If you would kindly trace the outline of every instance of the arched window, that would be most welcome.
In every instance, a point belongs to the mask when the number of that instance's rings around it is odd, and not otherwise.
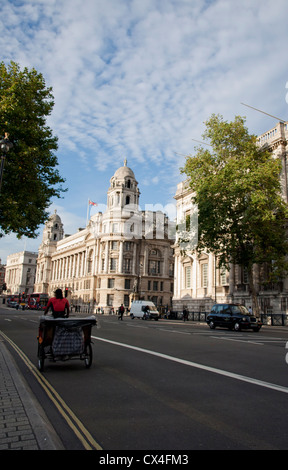
[[[93,252],[94,251],[90,250],[89,255],[87,262],[87,273],[90,274],[92,273],[92,262]]]

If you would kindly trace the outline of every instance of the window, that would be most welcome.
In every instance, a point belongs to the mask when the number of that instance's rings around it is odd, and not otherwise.
[[[204,263],[203,265],[202,263],[202,287],[207,288],[208,286],[208,263]]]
[[[131,259],[129,258],[124,258],[123,261],[123,272],[126,273],[130,273],[131,271]]]
[[[158,281],[153,281],[153,291],[157,291],[158,289]]]
[[[185,269],[185,284],[186,288],[191,288],[191,266],[187,266]]]
[[[129,241],[125,241],[124,244],[124,250],[127,251],[131,251],[131,249],[132,243]]]
[[[118,250],[118,241],[111,241],[111,249],[114,250]]]
[[[243,283],[248,284],[249,281],[248,276],[248,271],[246,267],[244,267],[243,270]]]
[[[114,295],[112,294],[108,294],[107,297],[107,305],[112,307],[113,305],[114,299]]]
[[[117,233],[118,231],[118,223],[113,223],[112,226],[112,231],[113,233]]]
[[[87,273],[90,274],[92,273],[92,251],[90,251],[88,260],[87,261]]]
[[[110,271],[112,272],[116,271],[117,265],[117,259],[115,258],[110,258]]]
[[[149,260],[149,264],[148,268],[149,274],[160,274],[161,270],[161,268],[160,261],[153,260]]]
[[[129,279],[125,279],[125,289],[130,289],[131,284],[131,280]]]
[[[109,280],[108,278],[108,288],[114,288],[115,280],[114,278],[110,278]]]
[[[222,286],[226,285],[227,281],[226,280],[226,269],[222,267],[220,271],[220,282],[221,286]]]

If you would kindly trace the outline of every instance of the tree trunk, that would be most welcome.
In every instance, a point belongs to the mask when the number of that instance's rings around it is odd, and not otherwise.
[[[258,297],[257,292],[255,286],[253,272],[253,265],[247,267],[248,276],[249,284],[249,290],[251,294],[252,302],[252,310],[254,315],[258,318],[260,317],[260,309],[258,301]]]

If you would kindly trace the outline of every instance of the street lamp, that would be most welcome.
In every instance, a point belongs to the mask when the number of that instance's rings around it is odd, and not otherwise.
[[[7,133],[5,133],[5,137],[0,140],[1,160],[0,177],[0,191],[1,193],[2,179],[6,155],[10,149],[11,147],[12,149],[13,144],[10,142],[8,136],[10,135]]]

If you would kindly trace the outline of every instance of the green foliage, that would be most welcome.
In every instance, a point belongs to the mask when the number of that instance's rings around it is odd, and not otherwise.
[[[198,252],[205,250],[211,251],[219,257],[220,265],[228,267],[231,262],[246,267],[251,276],[253,264],[267,263],[272,265],[271,276],[277,278],[287,272],[287,264],[284,258],[288,252],[288,248],[286,232],[286,222],[288,213],[287,206],[282,197],[280,180],[281,166],[279,159],[274,158],[269,151],[261,149],[256,143],[256,137],[249,134],[243,118],[236,116],[234,122],[225,122],[221,116],[212,115],[206,123],[206,130],[203,136],[204,140],[208,141],[209,149],[200,148],[196,149],[196,155],[187,157],[185,165],[181,172],[186,174],[194,193],[193,202],[198,205]]]
[[[47,220],[48,214],[47,209],[51,203],[51,197],[60,197],[61,192],[65,191],[60,184],[65,181],[59,174],[57,169],[58,163],[55,153],[58,147],[57,138],[52,135],[52,131],[46,124],[46,118],[51,114],[54,104],[52,89],[46,87],[43,76],[34,69],[29,71],[26,67],[22,72],[16,63],[12,62],[7,66],[2,62],[0,66],[0,135],[4,136],[5,131],[9,134],[9,140],[13,143],[13,147],[6,156],[1,192],[0,207],[0,236],[13,232],[17,234],[19,238],[24,235],[31,238],[35,238],[37,228]]]

